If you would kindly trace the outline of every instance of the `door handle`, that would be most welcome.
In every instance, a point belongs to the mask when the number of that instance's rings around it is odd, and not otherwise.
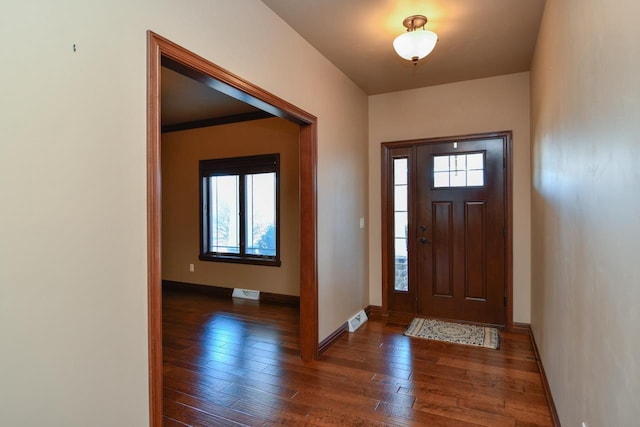
[[[419,228],[421,232],[425,232],[426,231],[426,227],[425,225],[421,225]]]
[[[421,244],[423,244],[430,243],[430,242],[427,238],[423,237],[422,236],[419,240]]]

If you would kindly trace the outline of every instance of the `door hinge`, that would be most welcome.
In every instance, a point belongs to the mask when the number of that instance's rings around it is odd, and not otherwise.
[[[504,305],[506,308],[507,304],[507,298],[508,297],[504,296]]]
[[[503,228],[503,237],[507,238],[505,237],[507,237],[507,229],[505,228]]]

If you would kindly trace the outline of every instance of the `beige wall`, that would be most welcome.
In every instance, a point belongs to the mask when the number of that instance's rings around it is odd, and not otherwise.
[[[0,146],[0,344],[0,412],[3,425],[86,426],[89,419],[92,426],[145,426],[148,422],[146,178],[146,32],[149,28],[318,117],[318,259],[320,340],[324,338],[368,302],[367,235],[357,225],[367,210],[367,96],[259,0],[193,0],[189,2],[137,0],[87,1],[4,0],[0,8],[0,51],[3,59],[0,112],[2,139]]]
[[[584,421],[589,426],[637,426],[640,419],[640,335],[637,330],[640,319],[640,203],[636,195],[640,177],[640,28],[636,20],[640,14],[640,3],[626,0],[548,0],[538,41],[532,73],[533,243],[532,326],[563,426],[578,426]]]
[[[163,205],[162,250],[162,278],[166,280],[232,288],[236,287],[286,295],[299,295],[300,272],[299,267],[299,174],[298,170],[299,148],[299,127],[283,119],[273,118],[162,134],[162,201]],[[199,161],[214,158],[236,157],[280,152],[280,248],[282,265],[279,267],[199,261],[200,242],[199,183]],[[189,264],[194,264],[195,272],[189,272]]]
[[[380,146],[383,142],[508,130],[513,130],[513,159],[514,271],[514,321],[529,323],[530,319],[530,220],[530,150],[529,107],[529,73],[520,73],[509,75],[373,96],[369,98],[369,286],[371,304],[380,305],[382,301],[381,288],[381,207]]]

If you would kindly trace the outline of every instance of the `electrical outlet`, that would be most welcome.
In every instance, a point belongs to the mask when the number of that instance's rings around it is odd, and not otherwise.
[[[581,425],[581,427],[587,427],[587,423],[583,421]]]
[[[360,220],[359,224],[360,228],[360,229],[364,229],[365,227],[365,218],[361,217]]]
[[[189,270],[190,272],[194,272],[195,271],[194,264],[189,264]]]

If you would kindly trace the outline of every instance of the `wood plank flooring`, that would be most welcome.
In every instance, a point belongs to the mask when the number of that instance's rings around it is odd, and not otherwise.
[[[224,299],[190,292],[164,291],[163,296],[164,426],[251,426],[298,425],[321,426],[551,426],[552,422],[528,336],[504,333],[499,351],[404,337],[404,327],[371,320],[354,333],[342,336],[317,362],[301,362],[298,350],[298,311],[296,307],[245,300]]]

